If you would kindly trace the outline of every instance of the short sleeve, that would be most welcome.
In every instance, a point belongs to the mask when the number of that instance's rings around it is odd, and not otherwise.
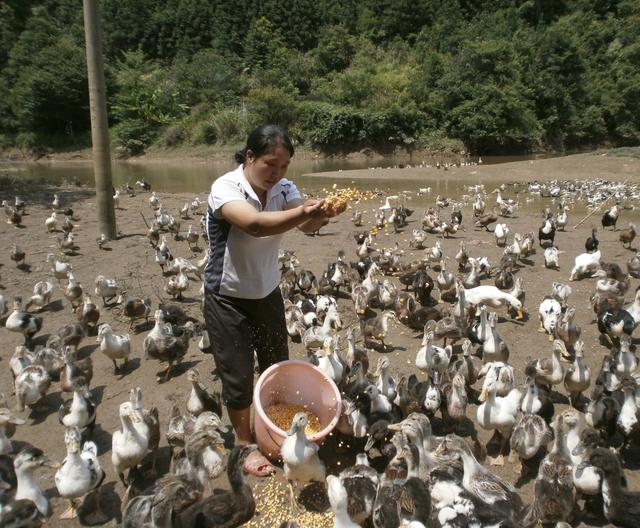
[[[209,200],[209,204],[214,215],[218,214],[221,207],[228,202],[240,200],[241,201],[246,201],[245,191],[244,191],[239,183],[229,178],[221,177],[212,184]]]
[[[302,198],[301,194],[295,184],[291,180],[287,180],[282,184],[284,195],[286,205],[287,204],[295,200],[301,200]]]

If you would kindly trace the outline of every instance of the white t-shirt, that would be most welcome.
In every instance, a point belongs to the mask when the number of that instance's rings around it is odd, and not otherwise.
[[[220,210],[225,203],[238,200],[245,201],[250,204],[258,211],[283,211],[292,200],[301,199],[301,195],[293,182],[283,178],[268,192],[265,208],[244,175],[243,164],[236,169],[223,175],[213,183],[208,201],[207,228],[209,238],[210,254],[205,270],[205,287],[218,294],[247,299],[258,299],[266,297],[278,286],[280,278],[278,263],[279,245],[282,235],[263,237],[254,237],[226,221],[222,216]]]

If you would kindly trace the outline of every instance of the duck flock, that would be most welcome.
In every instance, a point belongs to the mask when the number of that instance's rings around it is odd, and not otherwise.
[[[114,203],[142,213],[135,230],[144,225],[148,231],[137,240],[160,267],[151,287],[132,296],[132,277],[117,276],[96,257],[93,285],[84,286],[73,271],[80,254],[76,234],[80,218],[55,195],[49,213],[16,196],[2,202],[8,224],[49,235],[56,245],[42,257],[46,278],[34,284],[32,293],[0,291],[0,332],[22,334],[24,343],[3,354],[14,382],[0,397],[0,527],[37,526],[51,521],[51,505],[35,474],[50,466],[57,493],[69,506],[56,517],[99,526],[114,517],[104,509],[101,491],[111,474],[118,482],[123,527],[235,526],[262,521],[262,526],[319,526],[304,520],[300,490],[313,481],[320,483],[334,527],[480,527],[577,526],[584,518],[603,518],[615,526],[634,526],[640,519],[640,492],[628,487],[625,473],[635,467],[634,451],[640,439],[640,373],[632,337],[640,318],[640,294],[630,284],[640,277],[640,256],[632,250],[637,228],[624,218],[640,198],[637,187],[599,180],[587,182],[534,182],[504,185],[488,193],[482,184],[466,186],[461,197],[432,196],[430,187],[391,194],[376,190],[363,193],[339,222],[354,225],[334,260],[323,269],[304,269],[302,249],[281,250],[281,285],[291,345],[340,387],[343,415],[328,442],[350,462],[333,464],[328,447],[315,445],[305,437],[306,414],[295,415],[282,447],[282,471],[270,478],[288,482],[291,503],[273,506],[281,515],[272,516],[243,472],[244,460],[257,447],[235,445],[218,390],[210,388],[197,368],[182,368],[192,343],[203,353],[211,351],[198,300],[184,296],[199,289],[207,255],[201,200],[197,197],[171,212],[147,182],[114,190]],[[180,394],[169,411],[149,392],[132,382],[116,407],[119,426],[110,429],[110,457],[101,457],[96,436],[102,425],[92,383],[133,378],[139,356],[164,365],[151,385],[173,383]],[[18,427],[23,433],[32,417],[45,412],[52,389],[64,395],[51,436],[65,443],[66,457],[56,460],[36,445],[10,440]],[[583,250],[564,257],[563,242],[575,235],[569,225],[569,212],[581,203],[593,209]],[[550,344],[525,360],[517,357],[528,319],[537,319]],[[9,254],[16,267],[2,274],[33,273],[30,249],[13,244]],[[529,230],[512,231],[521,210],[527,202],[544,203]],[[56,304],[63,303],[68,323],[40,336]],[[630,257],[617,262],[603,254],[600,239],[606,237]],[[572,289],[588,285],[591,306],[576,305]],[[598,342],[588,341],[576,320],[588,320],[597,328]],[[120,247],[102,235],[95,239],[97,255]],[[391,342],[398,328],[412,348],[399,352]],[[546,292],[538,306],[526,305],[526,289]],[[544,285],[535,270],[556,270],[558,279]],[[103,354],[114,370],[94,370],[95,354]],[[532,494],[525,500],[517,490],[527,479],[534,481]],[[170,446],[169,466],[157,462],[164,444]],[[499,260],[489,259],[487,246],[499,247]],[[413,199],[427,204],[422,210],[408,208]],[[97,347],[93,354],[81,353],[92,340]]]

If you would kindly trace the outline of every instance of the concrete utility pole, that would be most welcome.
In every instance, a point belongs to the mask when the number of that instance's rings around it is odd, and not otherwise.
[[[99,225],[100,231],[110,240],[115,239],[117,234],[113,198],[113,193],[106,99],[106,94],[101,40],[99,0],[83,0],[84,19],[88,76],[93,154],[95,183]]]

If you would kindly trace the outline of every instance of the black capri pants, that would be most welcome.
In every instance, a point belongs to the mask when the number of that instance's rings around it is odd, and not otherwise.
[[[254,373],[254,350],[257,357],[260,374],[275,363],[288,359],[288,338],[285,319],[283,298],[278,287],[263,299],[244,299],[221,295],[205,289],[205,323],[210,340],[217,371],[222,383],[222,399],[230,409],[243,409],[248,407],[252,404]]]

